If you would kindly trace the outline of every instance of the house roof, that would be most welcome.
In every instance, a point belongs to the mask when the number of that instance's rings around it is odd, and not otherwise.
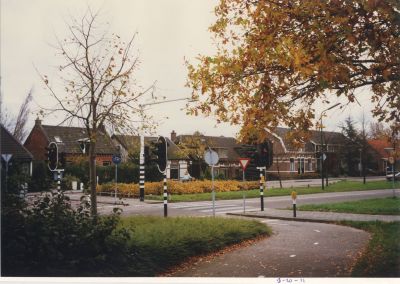
[[[389,157],[389,153],[384,149],[387,148],[391,148],[391,145],[387,140],[383,139],[375,139],[373,140],[369,140],[367,141],[368,143],[371,147],[374,150],[378,153],[380,157],[385,158]]]
[[[329,144],[343,144],[346,138],[345,137],[342,133],[336,132],[324,131],[322,132],[324,139],[324,143]],[[294,151],[296,150],[289,139],[288,140],[288,135],[291,129],[287,128],[277,127],[274,132],[274,133],[280,137],[285,145],[286,149],[289,151]],[[321,144],[321,132],[319,131],[314,130],[310,130],[310,137],[309,141],[319,145]]]
[[[12,159],[21,160],[32,160],[33,158],[32,154],[17,140],[14,137],[2,124],[1,127],[1,143],[0,150],[1,154],[13,154]]]
[[[46,135],[49,142],[54,142],[61,143],[62,147],[62,151],[66,153],[73,154],[82,154],[79,141],[84,141],[88,139],[88,136],[85,128],[78,127],[60,126],[41,125],[45,135]],[[116,151],[116,149],[112,142],[110,137],[102,131],[98,131],[97,135],[96,146],[96,154],[114,154]]]
[[[203,143],[207,146],[215,150],[218,149],[227,149],[227,157],[230,157],[226,160],[232,161],[236,161],[240,158],[239,154],[235,151],[235,148],[242,146],[241,145],[237,143],[236,139],[232,137],[216,136],[212,136],[198,135],[198,136],[202,143]],[[180,142],[180,143],[184,143],[188,141],[194,137],[197,137],[194,135],[178,135],[176,140]]]
[[[112,138],[117,140],[126,150],[138,148],[140,147],[140,136],[128,135],[119,135],[113,134]],[[184,160],[189,158],[187,157],[183,157],[181,153],[180,152],[180,148],[172,141],[167,137],[164,138],[166,139],[168,146],[168,150],[167,152],[168,160]],[[158,138],[158,137],[145,136],[144,141],[146,146],[150,145],[151,142],[156,142]]]

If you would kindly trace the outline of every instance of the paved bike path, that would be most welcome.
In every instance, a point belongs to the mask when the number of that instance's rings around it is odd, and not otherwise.
[[[250,246],[241,248],[225,253],[210,260],[201,260],[184,270],[179,271],[169,276],[178,277],[332,277],[339,276],[346,277],[350,276],[350,271],[357,258],[366,246],[369,239],[369,234],[363,231],[348,227],[329,224],[266,219],[262,221],[272,227],[274,233],[271,237],[261,240]]]

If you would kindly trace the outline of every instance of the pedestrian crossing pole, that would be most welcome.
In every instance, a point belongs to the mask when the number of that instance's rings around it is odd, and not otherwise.
[[[140,167],[139,172],[140,170],[139,176],[140,174],[139,181],[139,189],[140,187],[139,193],[140,197],[140,201],[144,201],[144,197],[145,179],[145,167],[144,148],[144,137],[142,134],[140,137]]]
[[[57,189],[58,195],[61,191],[61,174],[60,170],[57,170]]]
[[[163,191],[164,207],[164,217],[167,217],[168,215],[168,210],[167,208],[168,204],[168,200],[167,185],[167,181],[166,170],[164,173]]]
[[[260,197],[261,207],[261,211],[264,211],[264,181],[265,181],[264,179],[263,172],[265,169],[265,167],[258,167],[258,168],[260,172]]]

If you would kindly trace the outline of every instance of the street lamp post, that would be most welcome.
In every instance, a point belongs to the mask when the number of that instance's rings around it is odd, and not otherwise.
[[[325,112],[334,108],[340,105],[340,103],[338,103],[322,111],[320,117],[320,130],[321,148],[321,155],[320,159],[321,163],[321,181],[322,189],[323,191],[325,187],[324,184],[324,142],[322,129],[323,127],[322,119]],[[328,187],[328,184],[327,185]]]

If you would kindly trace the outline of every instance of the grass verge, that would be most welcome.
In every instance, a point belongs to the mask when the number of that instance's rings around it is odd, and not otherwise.
[[[390,215],[400,215],[400,198],[396,197],[390,197],[386,198],[372,199],[338,203],[318,204],[303,205],[297,208],[300,210],[305,211],[335,212],[362,214]]]
[[[321,187],[309,187],[287,188],[282,188],[264,189],[264,197],[283,196],[289,196],[294,189],[298,195],[319,193],[334,192],[359,191],[364,190],[387,189],[392,188],[392,183],[385,181],[369,181],[365,184],[355,181],[339,181],[322,190]],[[238,199],[242,199],[245,193],[246,198],[255,198],[260,196],[259,189],[252,189],[254,190],[240,191],[220,192],[216,192],[216,199],[219,200]],[[172,195],[170,201],[173,202],[202,201],[211,200],[211,193],[199,193],[197,194],[190,194]],[[163,196],[150,195],[146,195],[145,199],[150,200],[162,200]],[[399,188],[400,183],[396,182],[396,188]]]
[[[267,235],[271,234],[271,230],[265,225],[257,221],[252,221],[228,218],[214,218],[210,217],[204,218],[186,217],[168,218],[145,216],[135,216],[121,219],[120,226],[126,229],[131,235],[129,246],[134,255],[135,261],[133,261],[130,270],[120,276],[155,276],[180,263],[191,256],[206,254],[221,249],[226,246],[230,245],[262,235]]]
[[[365,251],[353,268],[352,272],[352,276],[359,277],[400,277],[400,244],[399,240],[400,230],[400,222],[382,222],[378,221],[374,222],[365,222],[343,221],[338,224],[349,226],[367,231],[371,233],[372,237]]]

